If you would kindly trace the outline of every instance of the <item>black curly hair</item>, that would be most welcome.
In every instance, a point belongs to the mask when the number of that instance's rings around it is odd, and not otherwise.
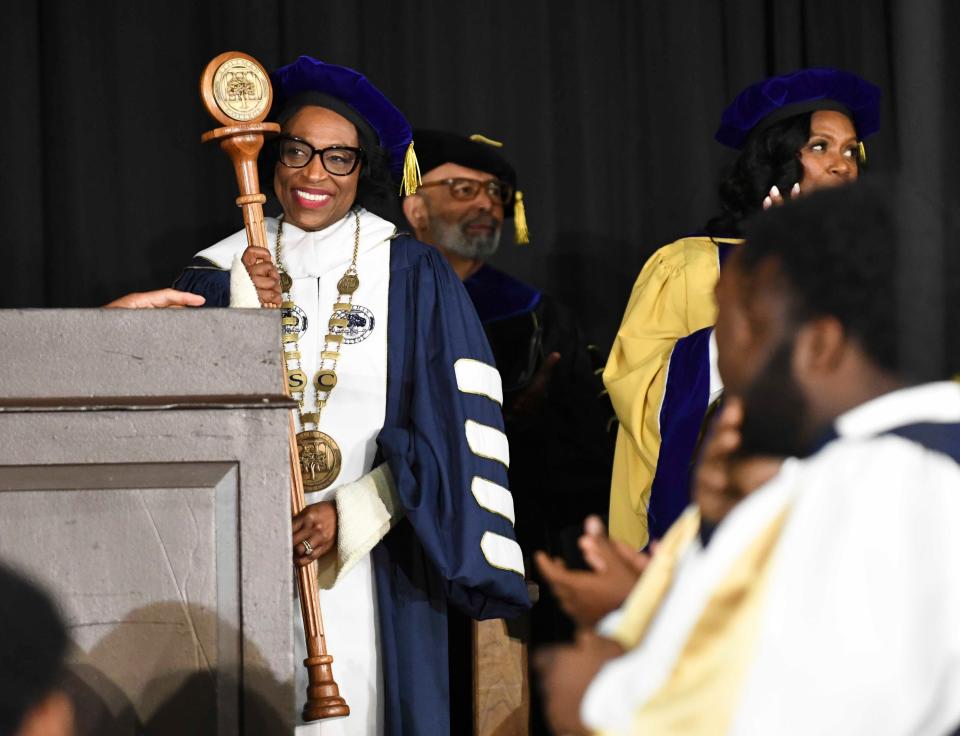
[[[812,113],[808,112],[785,119],[751,136],[740,153],[719,184],[720,212],[708,221],[704,229],[711,236],[741,236],[741,223],[749,216],[761,210],[763,200],[775,184],[785,196],[793,185],[801,180],[803,171],[798,154],[809,139]]]
[[[763,262],[775,257],[786,284],[790,319],[794,326],[821,316],[834,316],[877,366],[895,374],[903,373],[898,346],[898,257],[900,249],[900,226],[890,195],[876,183],[860,182],[814,192],[787,207],[772,208],[753,217],[744,224],[745,243],[740,250],[738,266],[744,273],[751,273]]]

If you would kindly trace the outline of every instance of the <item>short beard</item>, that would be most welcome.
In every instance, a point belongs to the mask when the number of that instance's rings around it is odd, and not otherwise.
[[[500,239],[501,227],[497,224],[494,231],[488,235],[482,234],[468,235],[463,230],[474,221],[469,221],[462,224],[452,223],[435,216],[431,220],[429,231],[432,243],[465,258],[484,261],[494,255],[498,248]]]
[[[801,455],[805,449],[804,428],[807,423],[808,406],[800,387],[793,377],[791,367],[794,346],[792,341],[785,340],[777,347],[765,366],[748,387],[744,395],[744,416],[741,432],[741,445],[737,454],[741,456],[765,456],[788,457]]]

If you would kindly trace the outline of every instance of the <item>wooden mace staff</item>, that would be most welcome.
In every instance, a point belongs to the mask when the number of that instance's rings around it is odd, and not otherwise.
[[[225,126],[203,133],[201,142],[217,141],[232,160],[240,192],[235,204],[242,208],[248,245],[268,249],[262,206],[266,199],[259,189],[257,159],[266,135],[280,133],[279,124],[264,122],[272,101],[272,87],[264,68],[253,58],[241,52],[224,52],[209,62],[200,79],[201,97],[209,114]],[[298,588],[308,656],[304,661],[308,674],[307,700],[303,712],[303,719],[308,722],[325,718],[348,716],[350,711],[332,675],[333,657],[327,653],[319,601],[316,561],[297,569]],[[291,505],[294,516],[305,508],[304,488],[296,441],[295,422],[291,411],[289,436],[291,479]],[[284,371],[283,387],[286,395],[290,395]],[[276,305],[261,303],[264,308]]]

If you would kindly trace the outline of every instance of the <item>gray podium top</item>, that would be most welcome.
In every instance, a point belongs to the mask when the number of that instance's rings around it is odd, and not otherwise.
[[[30,405],[27,399],[40,399],[50,407],[58,399],[150,397],[213,397],[228,404],[231,397],[253,397],[273,399],[282,395],[282,374],[278,356],[280,344],[279,310],[185,309],[109,309],[29,310],[0,310],[3,361],[0,370],[0,403],[7,407]]]

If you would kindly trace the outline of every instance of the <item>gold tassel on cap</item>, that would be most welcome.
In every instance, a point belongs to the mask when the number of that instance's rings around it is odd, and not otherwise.
[[[422,182],[420,169],[414,148],[414,142],[411,140],[405,153],[401,185],[401,196],[407,196],[415,194],[418,188]]]
[[[858,156],[860,165],[866,165],[867,161],[867,156],[865,146],[861,140],[858,144]]]
[[[522,192],[518,190],[515,194],[514,212],[515,240],[518,245],[524,245],[529,244],[529,234]]]
[[[499,148],[503,148],[503,143],[489,138],[481,134],[473,134],[469,136],[469,140],[476,142],[483,143],[492,147]]]
[[[524,245],[529,244],[529,234],[522,192],[518,190],[515,194],[514,209],[515,240],[518,245]],[[469,136],[469,140],[496,148],[503,148],[503,143],[487,137],[481,134],[473,134]]]

